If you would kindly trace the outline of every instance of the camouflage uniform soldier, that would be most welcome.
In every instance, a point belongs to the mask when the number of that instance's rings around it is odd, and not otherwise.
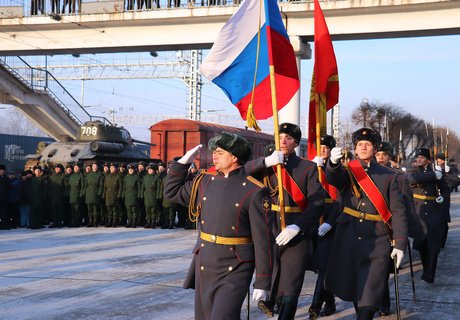
[[[101,225],[105,225],[108,224],[107,209],[106,205],[104,201],[102,201],[100,205],[100,218],[99,220]],[[103,166],[103,172],[102,172],[104,180],[105,182],[105,178],[110,174],[109,167],[109,163],[105,162]]]
[[[166,198],[164,196],[162,202],[163,211],[162,216],[162,220],[163,220],[161,228],[163,229],[170,228],[168,229],[173,229],[175,225],[175,220],[176,214],[177,204],[172,202]],[[165,180],[163,177],[160,184],[159,193],[163,194],[164,192],[164,186]],[[168,171],[170,166],[172,162],[168,162]]]
[[[31,229],[43,228],[45,212],[45,203],[47,195],[47,181],[42,169],[40,166],[36,166],[32,169],[34,170],[34,175],[31,180],[30,185],[30,205],[31,209],[30,218],[30,223]]]
[[[146,221],[145,228],[155,228],[155,225],[158,218],[157,202],[156,195],[160,180],[157,174],[155,174],[155,165],[151,162],[147,167],[147,175],[145,175],[142,181],[142,192],[144,204],[146,212]]]
[[[146,209],[143,201],[139,201],[139,213],[137,219],[137,225],[145,225],[146,217]],[[137,173],[139,177],[141,185],[144,177],[147,173],[146,168],[146,163],[143,161],[139,161],[137,165]]]
[[[84,177],[78,164],[74,164],[74,173],[69,177],[68,183],[69,191],[69,200],[71,215],[71,227],[80,227],[82,220],[82,213],[84,202]]]
[[[103,181],[103,176],[98,170],[98,165],[95,161],[91,166],[92,171],[86,174],[84,187],[85,193],[85,203],[88,209],[89,222],[87,227],[98,227],[99,219],[99,213],[104,180]]]
[[[166,174],[166,165],[164,162],[160,162],[159,164],[158,162],[158,170],[157,174],[159,181],[159,182],[156,195],[157,203],[157,216],[159,217],[157,221],[156,220],[156,225],[163,226],[163,189],[162,180],[165,178]]]
[[[122,196],[123,192],[123,181],[122,177],[118,173],[118,165],[115,163],[110,163],[110,174],[107,175],[104,181],[104,188],[103,197],[105,201],[105,205],[107,209],[107,220],[106,227],[117,227],[120,217],[120,200]]]
[[[124,201],[127,212],[128,221],[126,227],[135,228],[137,219],[139,212],[139,198],[141,198],[141,182],[138,175],[136,173],[136,164],[128,164],[128,173],[125,177],[123,183],[123,189]]]
[[[120,215],[118,224],[122,226],[125,226],[127,222],[127,213],[126,208],[124,204],[124,197],[122,193],[122,197],[120,203],[119,209]],[[122,185],[124,185],[124,178],[126,177],[127,173],[127,164],[122,162],[119,166],[119,174],[121,178],[122,182]]]
[[[49,178],[49,194],[51,203],[52,217],[52,224],[49,226],[52,228],[57,228],[62,227],[63,216],[66,208],[66,198],[67,180],[64,174],[64,168],[61,164],[57,164],[54,169],[54,173]]]

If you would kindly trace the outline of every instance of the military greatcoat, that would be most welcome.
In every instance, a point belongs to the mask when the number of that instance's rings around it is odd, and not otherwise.
[[[420,167],[408,173],[408,180],[413,192],[416,211],[422,224],[423,230],[422,241],[413,244],[415,249],[420,251],[422,263],[424,268],[424,277],[431,282],[434,279],[438,254],[443,244],[449,218],[450,200],[450,190],[443,176],[441,180],[437,180],[435,173],[431,167],[424,168]],[[443,204],[438,204],[435,200],[440,194],[444,199]]]
[[[250,284],[255,267],[255,282],[254,287],[258,289],[270,290],[272,267],[272,256],[273,238],[270,231],[272,214],[270,210],[271,202],[269,190],[248,176],[243,167],[230,171],[228,177],[224,177],[221,173],[205,174],[199,183],[196,200],[201,208],[198,225],[199,233],[197,242],[193,251],[194,256],[184,288],[195,288],[195,319],[239,319],[242,305]],[[193,181],[186,180],[188,166],[174,161],[167,175],[165,183],[164,196],[170,200],[185,206],[189,205]],[[249,242],[237,244],[220,244],[212,241],[220,237],[226,237],[234,239],[250,238]],[[201,237],[206,234],[211,236],[206,240]]]
[[[389,270],[390,256],[392,250],[387,228],[383,222],[357,218],[344,212],[343,211],[336,221],[336,228],[333,246],[326,275],[326,289],[332,292],[342,300],[357,302],[358,307],[368,306],[377,307],[381,305]],[[395,247],[404,251],[407,244],[408,229],[406,211],[401,194],[398,174],[392,170],[379,164],[373,159],[368,165],[360,159],[361,164],[381,193],[392,215],[390,221],[392,229],[392,236],[395,241]],[[358,184],[353,180],[359,191],[359,198],[352,192],[352,182],[345,168],[340,164],[334,165],[329,161],[326,166],[326,174],[328,182],[343,192],[341,192],[343,206],[367,214],[378,215],[378,212],[365,192],[359,188]]]
[[[299,187],[308,202],[308,207],[303,210],[295,212],[289,212],[286,210],[285,217],[286,225],[294,224],[301,228],[301,232],[286,245],[280,247],[275,245],[275,256],[276,256],[274,273],[279,280],[275,285],[272,294],[279,298],[291,296],[298,297],[300,294],[308,261],[311,256],[312,246],[309,235],[311,227],[318,222],[324,202],[325,192],[318,180],[318,174],[317,165],[311,161],[306,160],[301,158],[294,153],[290,153],[283,166]],[[265,169],[264,157],[256,160],[248,162],[245,166],[249,172],[261,172]],[[290,208],[299,209],[296,203],[286,190],[284,190],[284,200],[286,208]],[[277,178],[273,168],[268,169],[268,182],[272,188],[277,187]],[[275,238],[281,231],[279,213],[275,221],[274,228]],[[273,204],[278,205],[279,201],[277,193],[273,199]]]

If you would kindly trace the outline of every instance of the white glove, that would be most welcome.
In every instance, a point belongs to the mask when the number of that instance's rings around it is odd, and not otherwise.
[[[405,167],[401,167],[401,171],[405,172],[403,173],[407,172],[407,168]]]
[[[318,156],[315,156],[312,161],[316,163],[318,167],[322,167],[324,166],[324,162],[322,158]]]
[[[435,172],[436,178],[437,180],[441,180],[442,176],[442,172],[437,170]]]
[[[442,204],[444,201],[443,196],[438,196],[435,200],[437,204]]]
[[[278,150],[276,150],[269,156],[265,157],[264,161],[267,168],[283,163],[284,159],[284,156],[282,152]]]
[[[340,147],[335,147],[331,150],[331,154],[330,159],[333,164],[337,164],[343,156],[342,152],[342,148]]]
[[[291,240],[300,232],[300,228],[296,225],[295,224],[291,224],[286,227],[276,238],[276,242],[279,246],[284,245],[285,245]]]
[[[178,160],[178,163],[184,164],[188,164],[192,163],[196,156],[197,155],[199,154],[201,147],[202,149],[202,144],[199,144],[192,149],[186,152],[186,153],[183,157]]]
[[[402,250],[395,248],[393,248],[392,253],[391,251],[390,257],[394,260],[396,256],[396,268],[400,268],[399,267],[404,256],[404,252]]]
[[[323,236],[328,232],[330,231],[332,227],[331,225],[327,223],[324,223],[320,225],[318,229],[318,236],[322,237]]]
[[[435,170],[438,171],[442,172],[442,170],[441,166],[437,165],[435,165]]]
[[[252,298],[254,301],[265,300],[267,299],[270,293],[271,292],[266,290],[260,289],[256,289],[254,288],[252,296]]]
[[[450,170],[450,168],[446,163],[445,167],[445,171],[447,174]]]

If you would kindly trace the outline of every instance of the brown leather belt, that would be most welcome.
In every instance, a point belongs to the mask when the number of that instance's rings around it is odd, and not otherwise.
[[[235,245],[248,244],[252,243],[252,241],[251,237],[226,237],[209,234],[202,231],[200,233],[200,238],[205,241],[207,241],[213,243],[225,245]]]
[[[418,199],[425,200],[429,200],[433,201],[436,200],[436,196],[429,196],[417,194],[413,194],[413,197]]]
[[[380,215],[378,214],[371,214],[365,213],[352,209],[348,207],[344,207],[343,212],[348,214],[361,220],[380,221],[382,221],[382,219]]]
[[[284,209],[285,211],[283,212],[288,213],[301,213],[302,211],[302,209],[300,207],[296,206],[285,206]],[[272,208],[271,206],[272,211],[280,212],[280,207],[278,205],[272,204]]]

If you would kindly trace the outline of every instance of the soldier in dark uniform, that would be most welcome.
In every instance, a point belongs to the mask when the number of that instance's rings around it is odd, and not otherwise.
[[[145,175],[142,181],[142,194],[145,208],[146,212],[146,221],[145,228],[155,228],[155,225],[158,218],[157,215],[158,212],[157,207],[157,201],[156,196],[160,181],[158,176],[155,172],[156,166],[154,163],[150,163],[147,167],[147,175]]]
[[[450,202],[450,191],[441,171],[433,170],[431,163],[430,149],[420,148],[416,152],[416,163],[417,167],[408,172],[408,180],[412,189],[416,210],[422,223],[424,234],[423,241],[417,247],[414,243],[414,249],[419,250],[423,268],[422,280],[432,284],[434,281],[439,251],[443,243],[447,225],[448,214]]]
[[[118,164],[113,162],[109,164],[109,169],[110,173],[105,177],[104,182],[104,186],[103,197],[107,211],[107,220],[106,227],[117,227],[120,217],[120,212],[119,208],[121,199],[123,194],[123,181],[122,177],[118,173]]]
[[[33,169],[34,175],[31,180],[30,185],[30,197],[31,195],[30,204],[31,211],[30,214],[30,223],[31,229],[36,229],[43,228],[44,223],[46,203],[47,193],[47,178],[44,174],[41,166],[36,166]]]
[[[376,309],[381,306],[389,269],[390,257],[394,259],[397,268],[401,262],[407,242],[407,220],[403,200],[401,196],[397,173],[376,163],[375,154],[381,139],[379,134],[370,128],[361,128],[353,133],[352,140],[355,147],[356,160],[351,160],[345,168],[340,161],[343,156],[341,148],[332,148],[331,156],[326,165],[326,171],[327,181],[341,191],[341,197],[343,205],[343,211],[337,220],[336,229],[333,246],[326,275],[326,289],[331,291],[342,300],[353,301],[357,310],[357,319],[362,320],[373,319]]]
[[[6,166],[2,164],[0,164],[0,228],[3,229],[10,229],[10,226],[8,216],[8,206],[9,186],[9,181],[7,176],[6,175]]]
[[[91,166],[91,171],[85,177],[85,183],[84,187],[85,193],[85,203],[88,209],[89,223],[88,221],[87,227],[98,227],[99,223],[99,218],[101,199],[103,191],[104,178],[101,172],[99,172],[99,167],[97,162],[93,162]]]
[[[137,223],[137,219],[139,212],[139,198],[141,198],[141,182],[138,175],[136,173],[136,164],[131,163],[127,165],[128,172],[123,181],[123,191],[124,203],[127,211],[127,215],[128,221],[126,227],[135,228]]]
[[[270,168],[282,161],[285,172],[283,186],[286,228],[281,230],[279,213],[275,220],[274,232],[276,237],[274,274],[270,300],[258,305],[264,310],[273,310],[275,300],[279,306],[279,319],[294,319],[297,310],[298,300],[302,287],[307,266],[311,244],[309,233],[312,226],[319,220],[324,200],[324,191],[318,179],[318,171],[315,163],[301,158],[295,154],[295,148],[299,145],[301,137],[301,131],[299,126],[289,123],[282,123],[279,128],[280,136],[280,151],[276,151],[270,156],[252,161],[245,166],[249,172],[262,172],[265,168],[269,168],[266,183],[272,187],[274,194],[272,210],[279,212],[278,183],[275,173],[276,169]]]
[[[73,167],[73,172],[68,181],[69,193],[69,200],[71,216],[71,227],[80,227],[82,220],[83,211],[84,203],[84,177],[81,171],[80,163],[76,163]]]
[[[324,284],[328,261],[332,247],[334,237],[336,220],[341,212],[341,204],[338,200],[339,192],[336,188],[328,184],[324,171],[324,165],[329,159],[331,150],[336,146],[336,141],[333,136],[327,135],[322,135],[320,141],[321,145],[320,150],[320,156],[318,156],[312,161],[317,163],[319,172],[321,176],[320,182],[325,190],[325,203],[319,220],[313,227],[314,234],[312,234],[314,246],[314,258],[313,269],[318,275],[312,300],[309,310],[309,319],[316,319],[321,316],[328,316],[333,314],[336,310],[334,295],[333,293],[325,289]],[[324,302],[324,308],[322,308]]]
[[[250,144],[243,138],[235,134],[224,132],[209,141],[208,145],[217,172],[200,174],[192,181],[186,180],[188,168],[200,150],[200,145],[186,153],[180,160],[173,162],[166,178],[164,194],[166,199],[185,205],[191,204],[195,219],[199,221],[199,235],[194,251],[194,257],[184,287],[195,289],[195,319],[239,319],[242,305],[249,288],[255,267],[255,278],[253,299],[258,300],[267,295],[271,283],[273,238],[271,231],[272,215],[270,210],[271,202],[269,189],[264,187],[256,180],[248,175],[242,165],[249,159],[251,151]]]
[[[54,168],[54,174],[51,175],[48,180],[49,192],[52,214],[52,224],[49,226],[52,228],[58,228],[62,227],[63,217],[65,213],[66,205],[67,201],[66,200],[67,180],[64,174],[64,167],[60,164],[56,164]]]
[[[393,157],[393,148],[390,142],[386,141],[382,141],[379,145],[375,156],[377,163],[393,170],[398,174],[398,180],[406,211],[408,226],[408,233],[409,237],[413,238],[416,245],[420,242],[422,229],[419,217],[416,213],[413,198],[413,194],[408,182],[406,174],[396,169],[398,166],[393,167],[392,161]],[[379,309],[378,312],[380,316],[388,316],[390,313],[390,291],[387,280],[382,304]],[[389,273],[394,272],[392,266]]]

